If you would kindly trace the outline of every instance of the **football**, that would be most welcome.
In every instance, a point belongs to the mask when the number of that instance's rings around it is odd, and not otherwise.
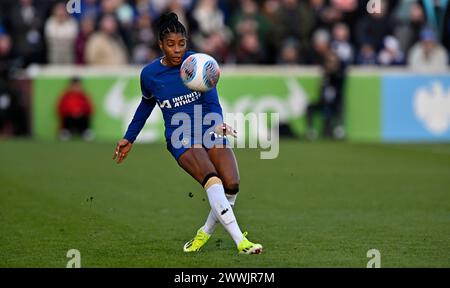
[[[209,55],[202,53],[197,53],[191,55],[184,60],[181,66],[180,70],[180,74],[183,82],[185,86],[192,90],[202,92],[206,92],[210,90],[216,86],[220,77],[220,68],[217,62],[214,58]]]

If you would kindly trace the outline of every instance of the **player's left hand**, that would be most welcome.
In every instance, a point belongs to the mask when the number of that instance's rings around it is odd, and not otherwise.
[[[217,125],[214,132],[220,135],[225,136],[230,135],[234,137],[235,139],[237,136],[237,131],[232,128],[232,127],[225,123],[220,123],[222,124]]]

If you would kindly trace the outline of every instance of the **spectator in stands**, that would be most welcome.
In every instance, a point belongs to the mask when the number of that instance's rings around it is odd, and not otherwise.
[[[138,64],[145,64],[150,62],[154,59],[159,55],[157,38],[156,37],[152,25],[152,21],[150,16],[147,12],[138,16],[136,23],[135,28],[132,33],[132,45],[133,43],[132,57],[133,63]]]
[[[348,27],[355,27],[357,22],[360,15],[359,9],[361,9],[361,5],[364,8],[363,13],[365,14],[367,13],[366,6],[367,1],[355,0],[330,0],[333,7],[341,13],[341,20],[333,22],[336,23],[340,22],[343,23]]]
[[[48,18],[45,24],[45,37],[47,41],[48,53],[47,57],[49,64],[73,64],[75,55],[74,51],[76,38],[78,33],[78,25],[75,19],[74,19],[67,13],[66,6],[63,2],[58,2],[53,8],[52,16]]]
[[[114,17],[116,22],[116,34],[118,34],[126,48],[129,55],[131,48],[130,41],[129,37],[131,33],[130,20],[129,22],[130,15],[127,3],[123,3],[123,0],[99,0],[100,9],[98,19],[102,19],[106,16],[109,15]]]
[[[0,25],[0,135],[8,135],[12,134],[12,102],[13,98],[10,92],[9,85],[9,66],[11,63],[11,40],[9,36],[5,33],[4,29]]]
[[[143,0],[139,2],[146,2],[148,3],[149,11],[151,15],[152,19],[158,19],[161,14],[168,9],[167,8],[169,1],[165,0],[150,0],[152,1],[147,0]]]
[[[43,22],[45,21],[44,12],[35,5],[33,5],[33,0],[19,0],[12,8],[9,14],[9,19],[8,24],[10,34],[12,37],[13,49],[22,59],[23,65],[27,66],[32,63],[45,63],[45,54],[43,36],[42,38]]]
[[[80,30],[75,40],[75,63],[81,65],[87,64],[86,63],[85,51],[86,49],[86,44],[90,36],[94,33],[95,29],[95,19],[89,16],[84,17],[86,18],[81,19],[80,26]]]
[[[328,4],[321,10],[319,15],[320,23],[320,28],[324,28],[330,31],[335,23],[342,22],[343,22],[344,18],[344,12],[334,1],[330,1],[332,2]]]
[[[385,0],[381,0],[381,6],[380,13],[367,13],[359,19],[355,28],[355,34],[357,47],[360,48],[364,44],[369,44],[378,52],[383,46],[384,37],[387,35],[392,35],[392,24],[389,20],[388,15],[388,6]]]
[[[88,40],[86,46],[86,60],[88,64],[95,65],[124,65],[128,63],[128,57],[126,47],[118,32],[117,22],[113,15],[104,15],[100,22],[100,31],[94,33]]]
[[[267,23],[267,34],[265,46],[266,52],[266,59],[267,64],[276,64],[279,60],[279,46],[283,39],[281,34],[282,30],[280,25],[278,15],[279,17],[280,2],[277,0],[268,0],[263,3],[261,12],[263,17]]]
[[[423,28],[425,24],[425,17],[423,9],[416,1],[401,1],[398,6],[396,10],[393,14],[393,18],[395,23],[393,32],[395,37],[399,40],[400,50],[407,53],[412,46],[420,40],[420,32]]]
[[[221,33],[212,33],[209,37],[205,39],[201,47],[202,47],[201,52],[211,55],[220,63],[226,63],[231,61],[230,56],[230,48],[228,44],[228,40],[225,39]]]
[[[421,0],[421,4],[423,5],[426,16],[427,22],[427,26],[431,28],[435,31],[437,41],[441,40],[443,35],[444,25],[448,23],[448,19],[445,19],[446,10],[450,4],[448,0],[441,0],[437,1],[437,0],[432,1],[428,0]]]
[[[405,63],[405,58],[403,53],[400,48],[400,45],[397,39],[393,36],[386,36],[384,40],[384,46],[383,48],[378,55],[378,64],[385,66],[393,66],[404,65]]]
[[[227,47],[231,41],[231,37],[232,37],[230,29],[225,24],[225,20],[223,12],[219,8],[217,0],[199,0],[192,12],[192,17],[198,26],[198,30],[192,33],[192,40],[198,50],[209,54],[216,58],[220,62],[226,62],[228,59],[223,59],[224,55],[223,47]],[[208,38],[213,37],[213,40]]]
[[[150,12],[151,8],[150,7],[150,2],[147,0],[136,0],[135,3],[135,8],[136,12],[134,12],[138,15],[149,14],[152,18],[153,20],[153,16]]]
[[[378,55],[388,56],[384,42],[386,36],[393,35],[399,42],[399,52],[407,55],[413,44],[420,40],[420,31],[427,23],[436,29],[436,43],[444,44],[450,51],[450,1],[412,0],[381,0],[381,13],[368,13],[366,9],[367,1],[356,0],[194,0],[81,0],[81,14],[76,13],[72,16],[80,21],[80,32],[76,41],[75,64],[101,64],[106,60],[126,64],[130,55],[133,63],[143,64],[154,58],[159,52],[155,44],[150,43],[152,25],[151,21],[167,10],[176,11],[180,20],[191,30],[190,49],[211,54],[221,63],[234,63],[239,55],[239,63],[275,64],[281,62],[285,54],[288,58],[298,54],[300,64],[321,64],[321,56],[317,49],[320,45],[313,44],[315,32],[324,30],[331,34],[331,45],[344,63],[373,64],[379,60]],[[46,54],[50,63],[55,49],[63,49],[60,45],[52,45],[48,38],[49,53],[45,53],[45,45],[42,37],[49,5],[57,2],[68,3],[60,0],[1,0],[0,5],[0,25],[4,25],[13,39],[14,52],[21,57],[25,67],[31,63],[45,63]],[[92,20],[97,25],[110,15],[115,19],[114,37],[102,37],[101,47],[109,46],[108,51],[123,55],[118,57],[110,57],[109,53],[103,53],[87,62],[87,48],[85,44],[92,35]],[[292,53],[292,45],[287,45],[291,39],[297,39],[298,53]],[[106,35],[101,27],[94,38],[98,44],[98,34]],[[255,48],[262,49],[259,53],[242,51]],[[247,61],[241,57],[249,53],[251,56]],[[260,43],[253,45],[255,39]],[[127,51],[122,53],[123,46]],[[71,53],[65,53],[69,58]]]
[[[268,25],[265,19],[260,12],[258,6],[254,0],[244,0],[239,3],[241,4],[237,10],[232,16],[231,28],[234,33],[234,39],[236,44],[240,45],[243,39],[244,35],[253,34],[257,34],[257,38],[259,42],[258,45],[265,53],[266,49],[265,48]],[[260,59],[263,64],[265,59]]]
[[[170,0],[168,4],[166,11],[167,12],[173,12],[177,15],[180,22],[184,25],[188,32],[191,30],[191,22],[192,22],[187,13],[186,9],[187,9],[183,2],[185,2],[182,0]]]
[[[20,67],[20,63],[14,54],[12,50],[12,41],[10,36],[6,32],[0,25],[0,80],[7,81],[10,77],[11,71]]]
[[[105,15],[113,15],[117,16],[118,15],[114,15],[118,12],[119,5],[122,4],[117,0],[101,0],[99,1],[100,7],[100,11],[99,9],[100,14],[99,16],[100,18]]]
[[[331,45],[332,48],[336,53],[342,62],[346,65],[353,64],[354,53],[352,45],[350,42],[350,34],[348,26],[341,22],[336,24],[333,28],[332,34],[333,38]]]
[[[116,0],[117,4],[117,6],[115,10],[117,18],[122,26],[131,26],[133,22],[134,18],[134,14],[133,7],[127,1],[123,0]]]
[[[92,103],[88,95],[83,91],[80,80],[77,78],[73,78],[70,83],[69,87],[64,92],[59,100],[57,108],[60,121],[60,133],[59,135],[61,140],[68,140],[75,136],[80,136],[85,140],[93,140],[93,133],[90,127],[91,117],[93,113]]]
[[[437,42],[437,36],[433,29],[429,28],[425,28],[421,33],[421,41],[414,45],[411,49],[408,55],[408,63],[411,68],[416,71],[429,71],[440,72],[448,70],[448,61],[449,61],[447,52],[443,46]]]
[[[299,43],[299,52],[302,57],[302,61],[306,63],[311,50],[310,38],[313,30],[316,26],[318,21],[318,16],[315,12],[315,9],[323,3],[315,3],[318,2],[324,2],[322,1],[309,1],[309,3],[297,0],[282,0],[281,5],[278,11],[278,17],[279,35],[276,35],[278,43],[282,44],[288,38],[298,39]],[[281,51],[282,46],[278,46],[278,51]]]
[[[133,48],[132,45],[132,34],[134,30],[135,17],[134,12],[132,7],[129,3],[124,0],[113,0],[116,2],[115,13],[116,18],[118,22],[119,33],[125,44],[127,49],[127,54],[130,56]]]
[[[356,58],[356,64],[359,65],[376,65],[377,63],[377,55],[374,48],[371,44],[367,43],[363,43],[365,44],[362,44],[361,48]]]
[[[322,22],[322,16],[326,10],[328,6],[325,0],[308,0],[308,4],[305,8],[305,12],[309,15],[313,17],[313,26],[312,30],[316,30],[316,29],[325,27],[326,26],[324,22]],[[301,1],[298,5],[306,4],[306,1]],[[313,32],[311,31],[310,35]]]
[[[293,38],[289,38],[284,41],[284,42],[281,49],[280,58],[278,61],[278,64],[285,65],[297,65],[300,63],[299,50],[299,45],[298,40]]]
[[[236,64],[260,64],[264,63],[265,59],[264,51],[260,45],[260,40],[259,42],[258,34],[254,32],[248,32],[242,36],[237,46],[236,53]]]
[[[328,31],[324,29],[319,29],[314,32],[314,33],[312,37],[313,46],[313,50],[311,54],[309,55],[308,60],[309,60],[308,64],[318,65],[322,65],[325,57],[329,52],[330,48],[330,41],[331,43],[330,35]]]

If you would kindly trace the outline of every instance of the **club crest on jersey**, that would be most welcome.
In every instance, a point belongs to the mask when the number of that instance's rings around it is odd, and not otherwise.
[[[162,101],[157,100],[158,104],[159,104],[160,108],[172,108],[172,107],[169,100],[165,100],[161,102]]]

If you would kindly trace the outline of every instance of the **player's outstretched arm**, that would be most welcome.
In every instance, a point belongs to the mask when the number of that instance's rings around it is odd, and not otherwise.
[[[114,154],[112,159],[117,161],[117,164],[119,164],[123,162],[127,156],[130,151],[131,151],[132,147],[133,144],[126,139],[121,139],[117,144],[115,149]]]
[[[138,107],[123,139],[122,139],[117,143],[115,151],[114,150],[113,160],[117,159],[117,164],[120,164],[126,158],[132,147],[133,143],[140,132],[144,126],[147,119],[150,115],[152,111],[156,104],[156,101],[154,97],[150,99],[142,98],[141,102]]]

